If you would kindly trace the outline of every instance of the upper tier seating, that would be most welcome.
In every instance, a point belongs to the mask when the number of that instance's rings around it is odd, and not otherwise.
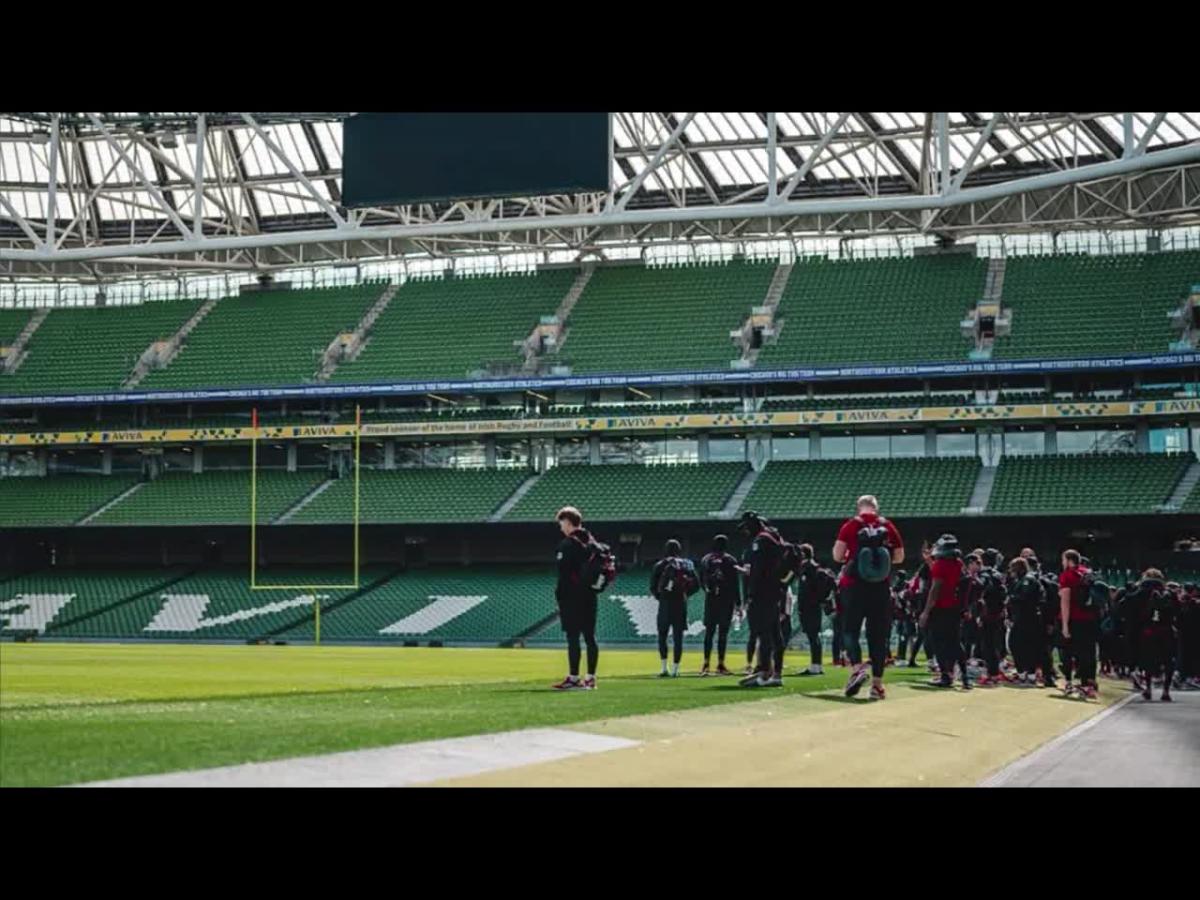
[[[167,367],[150,372],[138,387],[158,389],[310,383],[320,366],[322,354],[339,333],[353,331],[368,308],[380,297],[386,284],[370,282],[344,288],[321,288],[255,293],[222,299],[188,336],[184,346]]]
[[[995,341],[994,359],[1073,357],[1151,352],[1166,353],[1174,336],[1166,314],[1177,308],[1189,285],[1200,277],[1200,251],[1102,256],[1014,257],[1007,259],[1002,302],[1013,310],[1012,333]]]
[[[988,261],[963,254],[927,257],[835,261],[822,257],[804,259],[796,262],[782,296],[777,316],[785,320],[777,343],[764,346],[758,361],[758,368],[829,364],[893,364],[924,361],[965,361],[971,345],[961,336],[960,321],[983,295]]]
[[[542,317],[554,314],[579,273],[571,268],[537,273],[406,280],[373,327],[368,343],[356,361],[339,366],[334,379],[345,382],[364,382],[434,378],[461,378],[492,363],[518,364],[523,360],[512,342],[526,338]]]
[[[727,371],[739,352],[728,336],[731,330],[741,327],[754,306],[762,304],[776,268],[775,262],[737,262],[651,268],[639,266],[598,267],[567,321],[568,333],[560,353],[576,373],[636,371],[708,370]]]
[[[66,393],[76,391],[114,391],[119,389],[153,341],[171,337],[198,309],[200,301],[179,300],[146,303],[134,306],[113,306],[97,308],[57,308],[51,311],[33,335],[27,347],[28,355],[14,373],[0,376],[0,394]]]

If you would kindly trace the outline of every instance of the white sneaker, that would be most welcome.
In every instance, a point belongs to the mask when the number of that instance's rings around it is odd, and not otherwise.
[[[816,664],[810,664],[806,671],[810,675],[820,675],[824,674],[822,665]]]

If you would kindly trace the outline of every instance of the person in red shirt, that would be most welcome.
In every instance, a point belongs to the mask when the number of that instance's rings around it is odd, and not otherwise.
[[[841,615],[845,648],[853,667],[845,691],[845,696],[856,696],[866,679],[868,670],[862,659],[860,637],[865,620],[872,680],[871,699],[885,699],[882,677],[889,648],[891,623],[891,565],[904,562],[904,547],[900,532],[891,521],[879,515],[877,498],[864,494],[856,503],[857,513],[840,527],[832,552],[834,562],[845,565],[838,583],[843,606]]]
[[[1094,698],[1097,692],[1096,677],[1098,641],[1098,610],[1090,603],[1089,569],[1081,563],[1081,556],[1077,550],[1069,549],[1062,554],[1063,571],[1059,579],[1059,592],[1063,639],[1066,651],[1063,665],[1066,682],[1064,689],[1068,694],[1073,692],[1072,671],[1077,670],[1080,684],[1079,691],[1088,699]]]
[[[920,627],[927,628],[932,639],[939,667],[939,677],[930,683],[938,687],[949,688],[953,686],[953,674],[956,662],[959,666],[963,690],[971,689],[961,638],[962,603],[960,596],[959,586],[965,574],[961,551],[954,535],[943,534],[933,548],[933,562],[930,568],[930,588],[925,608],[920,617]]]

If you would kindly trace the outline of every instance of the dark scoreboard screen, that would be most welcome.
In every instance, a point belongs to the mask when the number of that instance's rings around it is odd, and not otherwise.
[[[475,198],[526,196],[608,191],[610,184],[610,126],[608,113],[507,113],[377,113],[359,113],[344,120],[343,163],[343,203],[347,208]]]

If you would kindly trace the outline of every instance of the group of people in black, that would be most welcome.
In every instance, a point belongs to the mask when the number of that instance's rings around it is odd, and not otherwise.
[[[1200,592],[1195,585],[1170,582],[1155,568],[1117,589],[1098,579],[1087,560],[1074,550],[1062,552],[1060,573],[1048,572],[1030,548],[1009,561],[995,548],[964,551],[951,533],[923,544],[921,562],[913,575],[897,567],[904,563],[904,540],[893,522],[879,514],[877,498],[865,494],[839,530],[831,553],[835,568],[821,565],[811,544],[789,542],[763,515],[745,512],[738,525],[749,546],[739,559],[730,552],[728,536],[719,534],[698,565],[684,556],[679,541],[670,540],[650,573],[650,594],[659,602],[657,622],[660,677],[679,676],[689,597],[704,591],[704,660],[700,676],[735,674],[726,664],[732,624],[745,618],[749,633],[743,687],[771,687],[783,685],[784,657],[797,620],[810,648],[810,663],[798,675],[823,675],[823,621],[833,619],[833,662],[851,667],[844,694],[855,697],[870,678],[870,698],[885,699],[883,676],[886,665],[914,666],[923,647],[937,688],[1010,685],[1056,689],[1060,675],[1066,693],[1088,699],[1097,696],[1097,673],[1130,679],[1148,700],[1154,686],[1161,685],[1161,698],[1169,702],[1171,688],[1200,689]],[[598,651],[595,638],[596,596],[616,574],[611,552],[587,532],[577,509],[566,507],[557,514],[564,537],[558,548],[558,606],[568,645],[569,674],[556,689],[594,689]],[[579,677],[583,643],[587,648],[587,675]],[[898,641],[894,656],[890,637],[894,628]],[[864,660],[862,642],[864,626],[868,651]]]

